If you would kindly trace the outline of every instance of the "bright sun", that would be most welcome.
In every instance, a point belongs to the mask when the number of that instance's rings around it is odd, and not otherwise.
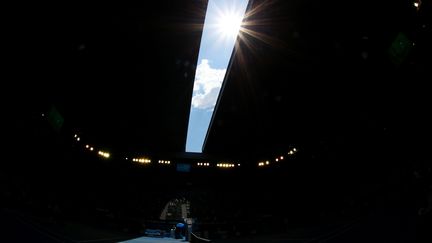
[[[239,13],[224,13],[219,16],[217,24],[217,28],[220,33],[226,38],[236,38],[237,35],[240,29],[242,22],[242,17]]]

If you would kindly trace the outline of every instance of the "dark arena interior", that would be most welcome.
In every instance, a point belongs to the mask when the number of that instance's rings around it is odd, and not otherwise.
[[[2,92],[2,157],[0,165],[0,242],[135,242],[312,242],[432,242],[432,117],[431,71],[432,67],[432,0],[352,0],[249,0],[240,30],[214,108],[201,152],[186,152],[187,134],[206,11],[211,0],[160,0],[131,5],[120,3],[61,2],[53,4],[39,2],[8,7],[3,32],[5,61]],[[181,233],[179,223],[185,224]]]

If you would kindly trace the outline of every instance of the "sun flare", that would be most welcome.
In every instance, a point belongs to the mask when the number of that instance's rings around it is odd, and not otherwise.
[[[217,26],[218,32],[226,38],[235,38],[237,35],[241,27],[243,17],[239,13],[231,12],[226,12],[228,13],[223,13],[218,16]]]

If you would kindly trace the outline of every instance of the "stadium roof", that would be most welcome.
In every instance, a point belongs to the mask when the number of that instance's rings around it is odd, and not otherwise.
[[[299,146],[314,156],[324,153],[334,155],[341,151],[347,156],[370,150],[377,153],[383,144],[390,146],[397,142],[386,143],[388,137],[408,136],[411,140],[419,140],[430,135],[429,118],[424,114],[431,95],[423,95],[425,84],[419,76],[426,74],[427,57],[430,52],[430,25],[425,16],[431,7],[425,2],[418,11],[410,2],[380,1],[355,1],[348,4],[344,1],[256,1],[250,1],[243,31],[239,38],[222,89],[222,96],[218,99],[204,146],[204,153],[248,158],[264,156],[286,150],[291,146]],[[35,112],[46,113],[54,106],[64,119],[63,131],[84,133],[87,139],[117,151],[128,152],[181,153],[185,151],[186,135],[199,48],[207,1],[180,0],[176,1],[157,1],[134,7],[111,4],[59,6],[56,11],[42,5],[20,11],[15,26],[17,51],[12,55],[23,63],[16,71],[18,78],[23,81],[11,83],[12,90],[27,103],[7,105],[17,114],[29,109]]]

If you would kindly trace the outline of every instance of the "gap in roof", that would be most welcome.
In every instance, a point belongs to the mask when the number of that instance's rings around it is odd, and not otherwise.
[[[186,152],[202,152],[203,145],[216,104],[233,50],[247,6],[249,0],[209,0],[206,13],[198,59],[198,63],[195,76],[189,121],[186,145]]]

